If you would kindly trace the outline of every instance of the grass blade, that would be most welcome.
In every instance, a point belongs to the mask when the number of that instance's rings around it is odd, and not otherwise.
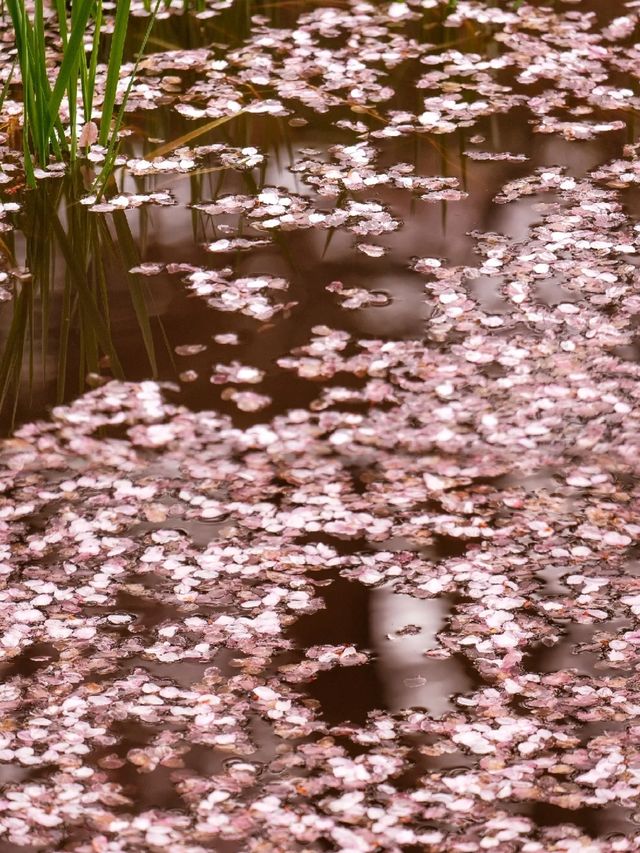
[[[209,131],[228,122],[244,113],[244,110],[240,110],[233,114],[220,117],[196,128],[186,133],[180,137],[162,145],[144,156],[148,159],[152,159],[173,151],[179,147],[205,134]]]
[[[122,63],[124,48],[128,25],[130,8],[130,0],[118,0],[108,64],[100,127],[99,143],[105,147],[109,140],[111,124],[114,110],[118,82]]]
[[[117,115],[103,166],[94,184],[94,192],[100,197],[104,191],[104,188],[111,173],[116,159],[119,140],[119,132],[123,122],[126,106],[134,81],[137,70],[150,36],[160,6],[161,0],[157,0],[144,35],[130,78],[129,83],[125,92]]]
[[[94,0],[79,0],[77,14],[74,18],[74,25],[71,31],[61,65],[48,104],[48,137],[50,138],[58,117],[60,105],[64,94],[68,89],[72,73],[81,58],[84,62],[84,33],[88,23]]]
[[[85,123],[92,120],[93,108],[93,98],[99,53],[100,53],[100,32],[102,24],[102,0],[96,0],[96,9],[94,15],[94,33],[88,71],[85,63],[81,64],[84,119]]]

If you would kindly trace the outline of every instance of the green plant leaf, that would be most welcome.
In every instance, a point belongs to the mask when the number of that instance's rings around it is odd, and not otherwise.
[[[130,5],[130,0],[118,0],[109,57],[102,111],[99,140],[101,145],[106,146],[109,140],[112,118],[114,110],[118,82],[122,63],[124,48],[129,21]]]

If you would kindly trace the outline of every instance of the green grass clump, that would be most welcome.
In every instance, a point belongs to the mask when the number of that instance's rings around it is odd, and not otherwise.
[[[102,32],[103,14],[102,0],[52,0],[52,9],[45,7],[44,0],[34,0],[33,11],[28,13],[24,0],[5,0],[13,24],[22,86],[23,112],[23,144],[27,184],[35,185],[35,168],[46,166],[51,159],[76,161],[78,146],[78,126],[81,118],[86,124],[93,119],[96,81],[100,54],[106,52],[105,41],[110,38],[106,76],[99,119],[98,142],[109,149],[103,171],[113,168],[118,136],[133,78],[116,114],[116,97],[129,23],[131,0],[118,0],[112,33],[109,38]],[[48,40],[52,31],[58,34],[60,41],[60,55],[55,74],[51,73],[51,51]],[[161,0],[157,0],[139,54],[144,50]],[[68,126],[63,123],[60,112],[65,96],[68,104],[69,119]],[[85,32],[92,33],[90,45],[85,45]]]

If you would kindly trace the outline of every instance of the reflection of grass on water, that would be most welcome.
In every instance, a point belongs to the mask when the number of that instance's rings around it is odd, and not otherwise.
[[[205,0],[182,0],[182,8],[185,13],[190,11],[203,12],[206,8],[206,4]],[[143,0],[143,4],[145,9],[149,14],[152,10],[152,0]],[[172,4],[172,0],[161,0],[162,6],[166,9],[170,8]]]
[[[99,376],[107,365],[112,376],[123,377],[123,370],[113,341],[110,307],[115,276],[126,284],[151,374],[157,376],[156,355],[142,277],[128,271],[140,263],[139,253],[125,213],[120,211],[105,215],[91,212],[77,201],[81,195],[74,178],[61,181],[48,181],[26,197],[20,225],[24,238],[23,258],[16,258],[15,240],[8,240],[0,249],[11,263],[21,262],[29,273],[16,278],[11,320],[0,353],[0,412],[13,421],[20,396],[31,393],[39,361],[43,375],[50,362],[50,343],[57,344],[56,399],[60,403],[68,393],[83,390],[89,375]],[[77,381],[70,382],[70,364],[77,363]],[[50,340],[57,326],[58,342]],[[54,296],[59,309],[53,317]]]

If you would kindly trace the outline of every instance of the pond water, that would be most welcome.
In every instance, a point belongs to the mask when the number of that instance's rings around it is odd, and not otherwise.
[[[640,440],[638,142],[640,5],[633,2],[286,2],[206,2],[198,13],[170,3],[157,22],[134,83],[118,167],[103,199],[90,193],[103,153],[97,144],[75,170],[51,166],[33,190],[24,190],[15,125],[21,94],[14,84],[3,106],[0,185],[0,547],[0,851],[321,851],[640,851],[640,581],[637,550]],[[144,8],[135,4],[126,51],[131,62],[146,25]],[[0,61],[13,62],[12,32],[3,24]]]

